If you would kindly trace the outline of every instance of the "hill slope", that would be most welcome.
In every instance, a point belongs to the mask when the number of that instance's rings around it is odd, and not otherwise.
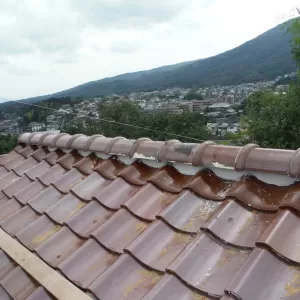
[[[289,43],[290,37],[286,32],[286,26],[280,25],[272,29],[238,47],[215,56],[209,58],[167,66],[145,71],[124,74],[117,76],[91,82],[51,95],[56,97],[67,96],[98,96],[131,92],[157,90],[172,87],[190,87],[196,84],[201,86],[241,84],[245,82],[254,82],[262,80],[271,80],[278,76],[295,71],[297,67],[291,55],[291,49]],[[31,100],[39,100],[49,97],[49,95],[36,98]]]

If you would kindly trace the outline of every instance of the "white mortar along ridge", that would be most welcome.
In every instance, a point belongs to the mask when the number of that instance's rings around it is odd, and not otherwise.
[[[133,158],[136,159],[141,159],[152,160],[156,161],[155,157],[150,156],[148,157],[140,153],[134,153]]]

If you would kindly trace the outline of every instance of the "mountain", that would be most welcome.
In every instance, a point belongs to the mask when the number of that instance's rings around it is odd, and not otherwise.
[[[163,89],[173,87],[190,87],[194,85],[204,86],[219,85],[235,85],[247,82],[255,82],[265,80],[273,80],[278,76],[293,72],[297,69],[296,63],[293,59],[289,42],[291,37],[287,33],[286,29],[291,20],[262,34],[238,47],[215,56],[168,66],[161,67],[150,70],[124,74],[113,77],[90,82],[75,87],[52,95],[48,95],[29,99],[35,101],[51,97],[74,96],[98,96],[143,91],[150,91]]]

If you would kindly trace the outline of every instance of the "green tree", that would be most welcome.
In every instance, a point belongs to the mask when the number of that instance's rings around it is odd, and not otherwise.
[[[205,120],[203,116],[199,114],[186,113],[178,115],[170,114],[163,112],[146,113],[135,104],[129,101],[118,101],[120,102],[106,103],[101,103],[99,106],[100,120],[87,118],[80,124],[66,128],[66,131],[73,134],[76,133],[83,133],[88,135],[97,134],[102,134],[109,137],[122,136],[132,139],[136,139],[142,137],[148,137],[154,140],[164,140],[177,138],[173,135],[179,135],[182,137],[176,137],[182,141],[191,142],[191,138],[202,140],[207,139],[207,133],[205,127]]]
[[[192,100],[194,99],[199,100],[203,100],[203,98],[201,94],[199,92],[198,94],[198,89],[196,88],[194,88],[192,89],[188,92],[184,98],[186,100]]]
[[[292,53],[294,58],[298,64],[299,66],[300,64],[300,19],[298,16],[292,23],[290,27],[288,28],[288,32],[290,32],[291,33],[293,37],[291,41],[292,49]],[[300,11],[298,7],[297,10],[298,15],[300,15]]]
[[[5,154],[11,151],[17,144],[17,138],[9,135],[0,135],[0,155]]]
[[[287,149],[291,148],[295,149],[299,148],[300,142],[300,86],[299,82],[291,84],[287,93],[261,92],[255,93],[248,98],[245,104],[245,116],[243,120],[247,125],[247,130],[246,135],[248,139],[264,147],[284,148]],[[296,18],[292,23],[288,31],[293,34],[291,42],[293,57],[300,66],[300,19]]]
[[[271,92],[261,93],[251,96],[248,100],[246,107],[246,115],[248,126],[248,134],[251,141],[255,142],[264,147],[281,148],[299,148],[300,142],[300,85],[292,85],[286,94],[275,94]]]

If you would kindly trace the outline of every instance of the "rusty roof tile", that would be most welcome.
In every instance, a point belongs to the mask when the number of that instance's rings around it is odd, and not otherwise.
[[[84,238],[88,238],[88,236],[96,230],[112,216],[113,212],[105,208],[95,201],[92,201],[80,210],[64,223],[74,232],[78,235]]]
[[[111,181],[104,178],[98,173],[94,172],[74,187],[72,188],[72,192],[77,195],[77,196],[83,200],[88,201],[92,200],[92,199],[97,193],[101,193],[101,192],[105,187],[105,186],[109,185]]]
[[[162,221],[156,221],[151,225],[139,236],[123,251],[129,253],[145,265],[157,271],[164,272],[165,270],[174,259],[185,247],[192,239],[192,235],[185,233],[177,232],[172,229]],[[151,249],[151,253],[149,253],[149,249]]]
[[[28,298],[25,299],[28,300],[53,300],[54,298],[48,293],[47,292],[43,287],[41,287],[37,288]]]
[[[26,247],[30,250],[32,251],[38,246],[44,242],[56,232],[61,229],[61,226],[56,224],[46,216],[44,215],[43,215],[31,223],[18,233],[16,234],[16,238]]]
[[[193,177],[191,176],[186,176],[177,171],[175,168],[167,167],[166,167],[156,173],[148,180],[156,186],[163,190],[173,193],[179,193],[185,185],[193,179]]]
[[[9,274],[17,267],[16,263],[12,260],[1,250],[0,251],[0,281],[2,280]]]
[[[111,251],[118,253],[122,253],[124,248],[127,246],[145,230],[150,223],[142,221],[135,217],[125,209],[121,209],[117,212],[106,222],[97,230],[91,235],[102,245]]]
[[[49,153],[42,159],[51,165],[55,165],[57,161],[58,160],[67,154],[65,154],[65,153],[60,150],[55,151]]]
[[[32,199],[40,193],[46,188],[46,186],[42,184],[39,180],[33,182],[19,192],[14,195],[14,196],[20,203],[25,205],[28,201]]]
[[[11,297],[15,300],[21,300],[25,299],[29,296],[36,290],[38,286],[36,282],[25,272],[19,267],[17,267],[8,275],[3,279],[1,281],[1,285]]]
[[[101,162],[102,161],[93,154],[81,160],[73,166],[73,167],[77,169],[81,172],[87,175],[90,175],[95,167],[97,167]]]
[[[114,180],[104,189],[100,191],[95,195],[95,199],[97,199],[101,204],[110,209],[116,210],[119,209],[122,204],[123,204],[136,194],[139,189],[139,187],[131,185],[121,178],[118,178]]]
[[[33,182],[26,176],[23,176],[15,180],[9,185],[2,189],[2,192],[10,198],[14,195],[21,191]]]
[[[229,292],[239,297],[244,300],[250,300],[254,299],[259,300],[271,299],[294,300],[299,299],[300,295],[299,285],[300,275],[300,271],[299,267],[288,265],[274,256],[270,252],[263,249],[255,249],[249,257],[226,289]]]
[[[70,193],[62,198],[49,208],[44,213],[49,217],[55,222],[62,225],[62,224],[79,211],[85,206],[88,204],[82,201],[76,196]]]
[[[227,195],[231,188],[233,182],[222,179],[215,175],[212,171],[205,170],[198,173],[193,180],[192,180],[185,185],[185,188],[188,188],[192,190],[200,196],[206,199],[214,200],[219,201],[223,200]]]
[[[116,178],[118,173],[120,173],[123,169],[127,168],[125,166],[116,159],[109,159],[101,162],[98,166],[94,168],[94,170],[104,177],[112,180]]]
[[[288,191],[285,196],[282,200],[280,204],[280,207],[283,208],[287,208],[293,210],[297,213],[300,213],[300,193],[299,189],[298,191],[291,190],[293,191]]]
[[[202,225],[214,212],[221,203],[219,202],[204,199],[199,197],[190,191],[185,189],[166,209],[157,216],[158,218],[162,219],[175,229],[186,232],[193,233],[197,233]]]
[[[63,227],[63,228],[55,233],[48,239],[37,247],[35,248],[35,252],[46,262],[51,266],[55,268],[56,267],[84,244],[85,240],[78,237],[73,233],[67,227]]]
[[[14,236],[28,225],[35,221],[40,215],[37,214],[33,209],[28,206],[25,206],[6,219],[0,223],[1,228],[3,229],[12,236]]]
[[[94,240],[90,239],[78,250],[69,257],[62,263],[57,268],[68,278],[72,281],[76,283],[79,287],[86,288],[97,278],[106,270],[112,265],[119,256],[111,253],[101,246]]]
[[[89,290],[100,299],[106,300],[111,299],[117,300],[126,299],[142,299],[160,279],[161,275],[155,271],[151,271],[143,267],[127,254],[123,254],[112,266],[90,285]]]
[[[143,187],[129,200],[122,205],[129,209],[133,214],[148,221],[154,220],[157,214],[158,214],[168,206],[172,203],[172,202],[176,197],[176,195],[166,192],[155,187],[153,184],[149,183]]]
[[[208,221],[202,225],[202,229],[206,230],[218,238],[221,239],[227,243],[232,245],[244,248],[254,248],[256,241],[265,229],[270,225],[276,214],[264,212],[259,212],[245,208],[233,200],[228,200],[222,204],[212,217]]]
[[[73,166],[73,165],[77,164],[80,160],[85,159],[77,153],[78,152],[73,151],[72,152],[63,156],[62,158],[58,159],[56,163],[60,165],[65,169],[67,170],[71,170]]]
[[[146,181],[157,172],[159,171],[155,168],[150,167],[142,163],[137,162],[127,167],[118,173],[118,176],[121,177],[131,184],[138,185],[142,186],[142,185],[146,184]]]
[[[173,262],[168,268],[169,271],[179,277],[183,281],[192,286],[200,291],[207,293],[216,297],[221,297],[225,289],[247,258],[249,253],[232,248],[228,248],[223,245],[217,243],[205,234],[201,233],[186,248]]]
[[[174,276],[167,274],[165,274],[162,278],[150,291],[142,300],[158,300],[173,299],[196,300],[213,300],[213,298],[208,297],[196,291],[191,289],[191,288],[184,284],[178,279]]]
[[[48,170],[51,168],[51,165],[45,161],[43,161],[41,162],[24,173],[26,176],[32,180],[35,180],[42,175]]]
[[[31,199],[27,204],[37,212],[41,214],[43,213],[49,208],[53,205],[57,203],[64,195],[54,187],[51,187],[53,186],[47,188],[36,196]]]
[[[53,182],[52,185],[56,187],[57,189],[63,193],[67,194],[75,185],[79,183],[87,176],[76,169],[73,168],[62,176],[61,178]]]
[[[273,185],[263,182],[252,176],[246,176],[241,180],[234,185],[231,190],[227,194],[228,197],[234,197],[241,202],[246,205],[254,208],[258,210],[269,211],[277,211],[279,203],[285,196],[290,187],[282,187]]]

